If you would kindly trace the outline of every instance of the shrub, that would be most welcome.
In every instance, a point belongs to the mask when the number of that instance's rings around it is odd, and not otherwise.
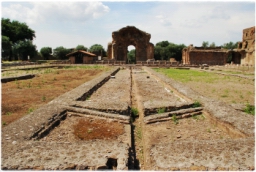
[[[247,103],[245,109],[244,107],[244,112],[248,114],[255,115],[255,106],[248,104]]]
[[[163,113],[165,112],[165,108],[161,108],[157,110],[158,114]]]
[[[137,108],[132,107],[131,110],[132,116],[135,117],[135,118],[139,116],[139,112]]]
[[[200,102],[196,101],[194,102],[192,107],[194,108],[198,107],[202,107],[201,106]]]

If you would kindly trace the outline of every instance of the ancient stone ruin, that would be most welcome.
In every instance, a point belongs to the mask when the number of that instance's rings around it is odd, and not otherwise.
[[[149,42],[151,37],[151,35],[150,34],[140,30],[133,26],[128,26],[112,33],[112,42],[108,44],[108,51],[107,51],[109,59],[113,59],[119,61],[127,61],[127,57],[128,49],[127,51],[128,46],[133,45],[136,49],[136,61],[145,61],[148,59],[153,59],[154,57],[154,46],[153,44]]]
[[[188,65],[198,65],[202,64],[215,65],[225,65],[227,61],[230,51],[223,49],[220,48],[222,47],[205,47],[207,48],[201,47],[194,47],[191,43],[191,45],[187,47],[182,50],[182,58],[183,64]]]
[[[239,42],[238,45],[237,50],[235,50],[235,51],[240,53],[241,57],[241,64],[250,65],[255,65],[255,27],[251,27],[243,30],[243,33],[242,42]]]
[[[2,159],[1,166],[2,170],[120,170],[140,170],[139,164],[143,164],[143,170],[186,171],[190,170],[213,171],[219,170],[223,171],[254,170],[255,134],[254,116],[246,114],[227,104],[199,94],[191,88],[147,67],[127,66],[126,68],[114,67],[99,76],[60,96],[20,119],[10,124],[2,129]],[[134,114],[131,110],[137,106],[139,118],[138,124],[134,128]],[[104,131],[104,137],[93,137]],[[195,100],[203,104],[195,106]],[[140,140],[136,143],[135,134]],[[82,132],[75,128],[84,128]]]
[[[231,58],[232,63],[236,64],[247,65],[255,65],[255,27],[251,27],[243,30],[243,35],[242,42],[238,42],[238,48],[233,50],[222,49],[221,47],[194,47],[192,44],[182,50],[182,61],[184,65],[198,65],[202,64],[217,65],[225,65],[227,62],[228,58],[232,57]]]

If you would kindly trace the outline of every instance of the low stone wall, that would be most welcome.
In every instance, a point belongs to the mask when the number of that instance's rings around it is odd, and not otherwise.
[[[27,74],[29,75],[25,75],[14,77],[1,78],[1,82],[4,83],[13,81],[17,80],[21,80],[30,79],[36,76],[33,74]]]

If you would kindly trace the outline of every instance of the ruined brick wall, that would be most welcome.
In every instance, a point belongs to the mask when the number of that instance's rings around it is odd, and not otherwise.
[[[228,57],[228,53],[223,51],[205,51],[201,50],[203,51],[190,51],[189,54],[189,58],[190,64],[194,64],[198,65],[202,64],[215,65],[225,65]]]
[[[112,52],[113,51],[112,47],[112,43],[110,43],[112,42],[108,43],[108,47],[107,52],[108,59],[113,59]]]
[[[238,46],[238,50],[237,50],[241,55],[241,64],[248,65],[255,65],[255,27],[251,27],[243,30],[242,42],[239,42]]]
[[[108,44],[108,55],[109,59],[113,59],[119,61],[127,61],[128,45],[133,45],[136,49],[136,61],[145,61],[154,57],[154,46],[153,44],[149,42],[151,35],[145,32],[140,30],[133,26],[128,26],[123,28],[119,30],[112,33],[112,42]]]
[[[154,59],[154,44],[150,43],[149,42],[147,49],[147,59]]]
[[[193,45],[190,45],[182,50],[182,61],[184,65],[198,65],[202,64],[215,65],[225,65],[229,55],[229,52],[226,50],[221,49],[220,47],[210,48],[205,49],[201,47],[193,47]]]

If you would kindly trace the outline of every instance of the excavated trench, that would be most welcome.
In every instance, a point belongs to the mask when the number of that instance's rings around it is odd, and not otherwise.
[[[30,139],[34,140],[64,142],[79,142],[88,136],[84,136],[75,135],[74,127],[80,122],[87,122],[86,125],[91,124],[91,128],[85,128],[83,132],[87,132],[88,135],[91,135],[112,129],[108,132],[102,135],[92,139],[116,140],[127,143],[129,146],[128,169],[140,170],[151,170],[152,154],[150,150],[157,144],[165,142],[172,142],[193,141],[221,139],[231,139],[245,137],[241,133],[225,123],[219,121],[208,113],[204,109],[201,105],[183,95],[159,78],[151,74],[139,67],[122,68],[111,75],[82,95],[62,113],[52,116],[43,127],[34,132]],[[97,169],[116,169],[118,165],[118,159],[109,156],[105,166],[98,167]],[[85,125],[80,124],[78,128],[82,129]]]

